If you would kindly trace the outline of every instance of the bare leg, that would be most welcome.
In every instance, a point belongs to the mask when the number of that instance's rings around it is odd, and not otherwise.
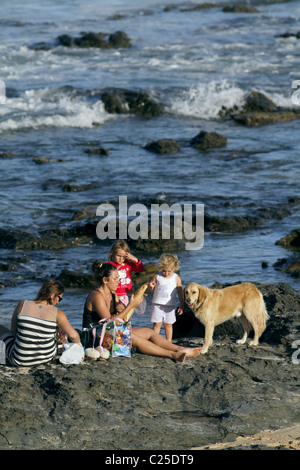
[[[141,353],[158,356],[166,357],[183,362],[185,359],[185,357],[195,357],[199,355],[202,348],[187,348],[176,345],[172,343],[155,332],[149,328],[137,328],[133,329],[132,338],[133,346],[137,348]]]
[[[166,338],[168,341],[172,342],[173,331],[173,327],[172,324],[168,324],[164,323],[164,326]]]
[[[160,323],[153,323],[153,330],[157,333],[159,334],[160,332],[161,327],[162,323],[163,322],[158,322]]]

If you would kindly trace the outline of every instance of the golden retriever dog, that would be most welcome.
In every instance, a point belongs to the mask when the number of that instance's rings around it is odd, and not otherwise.
[[[243,345],[247,340],[248,335],[253,327],[254,333],[254,338],[249,344],[254,346],[258,345],[259,339],[265,329],[267,319],[269,318],[261,292],[251,283],[244,283],[219,289],[211,289],[193,282],[187,285],[184,290],[184,298],[187,305],[191,308],[195,315],[205,327],[205,332],[204,345],[201,354],[205,354],[212,343],[214,328],[218,325],[233,317],[238,317],[244,329],[244,336],[236,342]]]

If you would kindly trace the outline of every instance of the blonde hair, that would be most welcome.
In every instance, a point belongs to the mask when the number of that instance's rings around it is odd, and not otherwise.
[[[116,240],[113,244],[108,255],[108,258],[106,259],[111,260],[112,258],[114,253],[119,249],[121,249],[129,253],[130,253],[130,249],[126,241],[122,240]]]
[[[167,254],[162,254],[159,259],[157,264],[159,269],[169,269],[175,272],[175,271],[179,271],[180,267],[180,263],[177,256],[169,253],[165,253]]]

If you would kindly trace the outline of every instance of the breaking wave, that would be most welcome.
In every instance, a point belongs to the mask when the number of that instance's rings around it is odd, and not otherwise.
[[[219,82],[213,81],[207,84],[198,84],[180,92],[174,97],[168,107],[170,113],[178,115],[206,119],[206,120],[219,118],[219,114],[223,107],[227,108],[242,107],[245,101],[246,97],[250,90],[245,90],[240,87],[225,80]],[[272,93],[261,90],[255,90],[261,92],[275,103],[278,107],[292,107],[290,95],[284,96],[277,93]]]
[[[16,97],[6,98],[5,104],[0,107],[0,132],[30,128],[51,127],[65,127],[90,128],[96,125],[100,125],[109,120],[113,119],[114,116],[106,112],[102,101],[90,100],[71,89],[67,87],[54,90],[47,88],[36,90],[28,90]]]

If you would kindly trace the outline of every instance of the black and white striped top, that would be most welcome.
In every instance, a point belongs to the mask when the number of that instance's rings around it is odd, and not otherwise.
[[[17,333],[16,337],[11,336],[11,337],[4,340],[6,344],[6,355],[12,365],[19,366],[31,366],[49,362],[56,356],[56,331],[57,325],[56,321],[26,315],[18,314],[18,320]]]

